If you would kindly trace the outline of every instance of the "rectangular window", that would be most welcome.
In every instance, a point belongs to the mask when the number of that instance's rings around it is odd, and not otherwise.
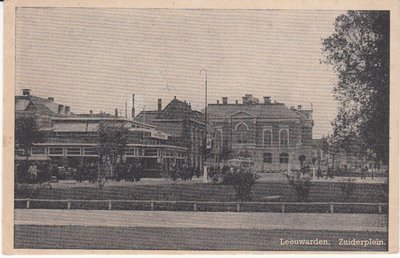
[[[279,155],[280,163],[282,164],[286,163],[286,165],[289,161],[289,155],[286,153],[282,153]]]
[[[263,156],[263,162],[266,163],[272,163],[272,154],[270,153],[264,153]]]
[[[78,155],[82,154],[80,152],[80,148],[67,148],[67,155]]]
[[[16,155],[21,156],[25,155],[25,150],[23,149],[17,149],[16,151]]]
[[[45,147],[32,147],[31,151],[31,155],[45,155],[46,151],[45,153]]]
[[[126,156],[127,155],[135,156],[136,154],[136,148],[128,148],[125,152]]]
[[[63,148],[56,147],[53,147],[49,148],[49,155],[63,155]]]
[[[96,148],[84,148],[84,154],[87,155],[97,155],[97,151]]]
[[[145,149],[145,156],[158,156],[157,149]]]

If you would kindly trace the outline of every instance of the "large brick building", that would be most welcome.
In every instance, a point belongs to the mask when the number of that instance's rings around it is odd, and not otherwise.
[[[303,165],[310,165],[313,157],[317,154],[313,148],[312,133],[313,125],[312,110],[304,110],[301,106],[288,108],[284,103],[272,102],[270,97],[264,97],[264,101],[262,102],[247,93],[243,98],[242,102],[229,103],[226,97],[222,98],[222,103],[208,104],[209,122],[211,129],[209,136],[212,140],[211,159],[218,162],[224,154],[229,153],[230,158],[249,158],[254,162],[256,169],[263,170],[283,170],[300,168],[300,163],[299,159],[304,159]]]
[[[204,135],[204,130],[205,126],[204,121],[204,115],[200,112],[192,109],[190,103],[178,99],[175,97],[162,109],[162,100],[158,99],[158,110],[142,111],[135,118],[135,120],[143,123],[148,123],[156,126],[158,130],[162,131],[168,134],[172,145],[184,147],[188,149],[188,164],[200,169],[203,165]]]

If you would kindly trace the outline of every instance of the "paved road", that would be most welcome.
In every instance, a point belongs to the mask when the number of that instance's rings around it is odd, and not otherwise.
[[[321,214],[299,213],[248,213],[244,212],[240,213],[230,212],[185,212],[163,211],[115,211],[93,210],[67,210],[15,209],[15,224],[20,225],[58,225],[93,226],[134,227],[170,227],[193,228],[212,228],[235,229],[280,229],[303,230],[324,230],[347,231],[362,231],[385,232],[387,225],[387,215],[373,214]]]
[[[72,210],[16,210],[15,212],[15,248],[31,248],[56,249],[60,248],[81,249],[89,249],[172,250],[309,250],[325,251],[336,250],[382,251],[387,250],[387,216],[383,215],[359,214],[295,214],[259,213],[226,213],[143,211],[94,211]],[[372,246],[339,246],[340,238],[346,239],[377,240],[384,244]],[[323,241],[323,245],[285,245],[285,241],[305,239],[319,241]]]

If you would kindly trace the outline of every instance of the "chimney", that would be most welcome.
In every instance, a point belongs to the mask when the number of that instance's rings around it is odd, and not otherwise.
[[[132,119],[135,118],[135,94],[132,94],[132,104],[131,115]]]
[[[48,97],[48,100],[52,102],[54,102],[54,97]]]
[[[269,96],[265,96],[264,99],[264,104],[271,104],[271,97]]]
[[[217,102],[218,106],[220,103],[218,99]]]
[[[65,106],[65,112],[64,110],[65,114],[68,114],[70,111],[70,106]]]
[[[235,100],[235,104],[239,104],[239,101],[237,100]]]
[[[30,96],[30,94],[31,90],[29,89],[22,89],[23,96]]]
[[[298,105],[297,108],[299,110],[303,109],[302,108],[302,105]]]
[[[59,106],[58,104],[58,113],[62,113],[62,112],[64,108],[64,106],[60,104]]]
[[[158,100],[158,110],[159,112],[162,111],[162,100],[160,97]]]
[[[290,110],[295,110],[295,107],[294,106],[290,106]]]
[[[251,99],[252,95],[250,94],[245,94],[244,98],[243,96],[242,99],[243,104],[250,104],[251,103]]]
[[[118,108],[115,108],[115,117],[118,117]]]
[[[223,105],[227,105],[228,103],[228,97],[222,97],[222,101]]]

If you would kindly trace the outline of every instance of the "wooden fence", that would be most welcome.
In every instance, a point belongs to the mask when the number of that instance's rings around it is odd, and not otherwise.
[[[388,203],[358,203],[336,202],[226,202],[192,201],[167,201],[145,200],[81,200],[75,199],[67,200],[45,199],[15,199],[14,203],[15,208],[26,209],[80,209],[103,210],[153,210],[194,211],[219,211],[252,212],[278,212],[282,213],[289,212],[329,213],[376,213],[378,214],[387,213],[388,207]]]

